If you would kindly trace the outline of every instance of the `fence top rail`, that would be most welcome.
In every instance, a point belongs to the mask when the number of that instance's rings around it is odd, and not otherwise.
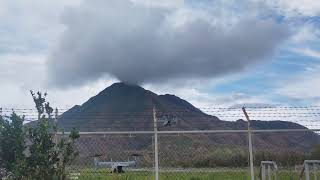
[[[302,166],[303,166],[303,170],[302,168],[299,178],[299,180],[302,180],[303,174],[305,173],[307,173],[305,174],[309,176],[308,172],[309,173],[306,169],[307,169],[309,164],[320,164],[320,160],[305,160]]]
[[[304,164],[320,164],[320,160],[306,160],[305,159]]]
[[[158,134],[201,134],[220,133],[246,133],[249,131],[247,130],[192,130],[188,131],[157,131]],[[126,134],[130,135],[135,134],[153,134],[156,132],[152,131],[98,131],[96,132],[79,132],[80,135],[95,135],[120,134]],[[320,131],[320,129],[262,129],[258,130],[251,130],[252,133],[260,133],[285,132],[313,132]],[[61,135],[66,134],[70,134],[70,132],[58,132],[57,134]]]
[[[278,170],[278,167],[275,161],[261,161],[261,166],[266,165],[274,165],[272,166],[276,169],[274,170]]]
[[[275,162],[273,161],[261,161],[261,164],[275,164]]]

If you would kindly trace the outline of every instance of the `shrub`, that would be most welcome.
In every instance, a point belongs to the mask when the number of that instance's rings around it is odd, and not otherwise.
[[[38,120],[34,125],[28,126],[24,125],[24,117],[20,117],[14,113],[9,117],[0,117],[0,166],[5,170],[6,174],[10,173],[12,175],[9,178],[17,180],[32,180],[36,179],[43,180],[50,180],[57,179],[62,180],[66,179],[65,167],[69,164],[76,158],[78,154],[74,146],[75,142],[79,137],[79,134],[74,128],[67,137],[63,137],[58,141],[56,136],[58,128],[51,118],[53,110],[50,106],[49,102],[46,102],[46,94],[43,95],[39,92],[36,94],[31,91],[32,96],[38,112]]]

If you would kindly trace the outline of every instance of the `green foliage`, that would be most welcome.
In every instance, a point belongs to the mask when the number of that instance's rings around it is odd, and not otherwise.
[[[53,139],[54,138],[53,134],[52,129],[54,129],[51,121],[51,114],[53,110],[45,100],[46,95],[45,93],[44,98],[40,92],[37,93],[37,96],[31,91],[32,96],[38,111],[38,121],[36,127],[29,128],[28,133],[28,138],[31,144],[29,148],[30,154],[28,158],[28,166],[29,174],[35,179],[52,179],[56,173],[56,169],[55,165],[59,162],[59,153],[55,147],[55,143]],[[46,113],[49,118],[44,117]]]
[[[31,143],[30,148],[29,146],[30,155],[28,158],[28,162],[29,172],[33,178],[38,179],[51,179],[53,173],[55,173],[55,169],[54,165],[59,161],[58,155],[59,155],[55,148],[55,143],[53,142],[53,138],[52,133],[48,131],[49,127],[49,124],[46,118],[41,118],[35,128],[30,128],[29,130],[28,137]]]
[[[13,178],[16,179],[22,179],[25,175],[25,168],[26,164],[24,152],[26,148],[25,143],[25,133],[23,129],[23,124],[24,118],[19,117],[14,112],[10,117],[6,118],[1,116],[0,119],[0,163],[2,167],[6,169],[6,171],[10,172],[14,175]]]
[[[243,167],[247,166],[248,162],[248,158],[245,149],[240,149],[234,150],[231,148],[226,147],[222,147],[220,148],[216,148],[215,150],[208,154],[208,156],[204,159],[200,160],[196,160],[195,163],[191,162],[191,164],[194,164],[194,167]]]
[[[261,151],[257,151],[255,155],[255,164],[259,164],[262,161],[274,161],[278,163],[278,165],[280,165],[286,167],[291,167],[298,164],[302,164],[304,160],[304,159],[308,159],[306,154],[300,152],[292,151],[271,151],[259,150]]]
[[[57,145],[60,156],[59,157],[59,161],[57,165],[58,175],[61,180],[66,178],[66,174],[65,171],[66,165],[68,165],[78,156],[78,152],[76,151],[75,150],[74,144],[76,139],[77,139],[80,137],[78,132],[74,129],[73,129],[69,135],[68,138],[62,137],[60,141]]]
[[[312,149],[312,152],[311,153],[312,159],[320,159],[320,144],[315,145]]]
[[[48,102],[46,102],[45,98],[47,94],[42,95],[39,91],[36,95],[31,90],[31,94],[35,103],[38,114],[38,120],[34,126],[30,127],[25,127],[23,123],[24,119],[13,113],[9,119],[0,116],[0,162],[1,167],[11,174],[10,178],[20,180],[53,180],[57,179],[62,180],[66,179],[66,175],[65,171],[66,165],[70,164],[78,155],[74,145],[77,138],[79,138],[79,134],[74,128],[68,136],[64,136],[58,140],[57,133],[57,128],[52,118],[53,109]]]
[[[237,148],[225,146],[217,147],[212,149],[209,152],[193,154],[187,154],[183,155],[190,158],[169,159],[171,164],[166,164],[166,166],[174,167],[193,168],[207,168],[230,167],[248,167],[249,159],[248,155],[249,151],[245,148]],[[298,164],[302,164],[305,159],[310,159],[307,153],[292,151],[288,150],[276,151],[269,151],[260,149],[256,149],[254,153],[254,165],[260,165],[261,161],[275,161],[279,166],[288,167],[292,167]],[[315,159],[320,159],[316,157],[316,152],[320,153],[320,147],[317,152],[315,147],[314,153]]]

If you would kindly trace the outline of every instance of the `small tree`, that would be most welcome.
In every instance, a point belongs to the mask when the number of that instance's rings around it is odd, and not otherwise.
[[[20,117],[14,113],[8,118],[0,116],[0,168],[4,168],[6,172],[10,172],[11,176],[9,177],[15,180],[50,180],[57,179],[62,180],[66,179],[65,167],[69,164],[76,158],[78,154],[74,145],[77,138],[79,138],[79,133],[73,129],[68,137],[63,136],[59,141],[56,141],[57,127],[51,118],[53,110],[45,98],[47,94],[42,95],[39,91],[36,95],[31,90],[31,94],[35,103],[38,114],[38,120],[30,127],[24,125],[24,117]]]
[[[60,142],[57,145],[59,152],[59,161],[57,165],[58,169],[58,175],[60,180],[64,180],[66,179],[66,175],[65,170],[67,165],[68,165],[78,156],[78,152],[76,151],[75,150],[75,145],[74,147],[75,141],[75,140],[79,138],[79,134],[74,128],[69,135],[68,138],[61,138]]]
[[[26,167],[25,155],[24,153],[26,148],[25,141],[25,133],[23,127],[24,117],[20,117],[13,112],[10,117],[4,117],[0,116],[0,162],[1,166],[6,172],[10,172],[12,174],[12,178],[18,180],[23,179],[26,175],[25,167]]]
[[[62,137],[57,144],[54,139],[57,132],[57,127],[54,123],[51,117],[52,117],[53,108],[50,106],[49,102],[46,102],[45,98],[47,94],[44,94],[44,97],[39,91],[37,95],[31,91],[31,94],[36,105],[39,120],[36,126],[29,129],[28,137],[31,141],[29,162],[30,173],[32,173],[32,178],[39,179],[52,179],[56,177],[62,180],[66,179],[65,169],[67,164],[71,163],[78,154],[75,150],[74,144],[76,139],[80,137],[78,133],[74,128],[68,137]]]

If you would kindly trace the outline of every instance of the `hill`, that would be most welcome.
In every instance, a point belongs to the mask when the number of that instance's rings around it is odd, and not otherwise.
[[[130,85],[122,83],[115,83],[101,92],[97,95],[91,98],[81,106],[77,105],[72,108],[61,116],[59,122],[60,126],[67,129],[69,128],[76,127],[82,131],[129,130],[153,130],[153,107],[155,107],[159,118],[165,115],[177,117],[179,120],[178,124],[173,128],[182,130],[193,129],[218,128],[226,128],[231,123],[221,121],[216,117],[205,114],[188,102],[176,96],[167,94],[165,95],[159,95],[135,85]]]
[[[149,130],[153,130],[153,116],[152,111],[155,106],[158,118],[165,116],[175,117],[178,121],[174,126],[168,127],[164,127],[159,122],[159,130],[214,130],[226,130],[237,129],[235,130],[247,129],[247,122],[240,120],[233,122],[220,120],[219,118],[204,113],[188,102],[174,95],[167,94],[165,95],[158,95],[139,86],[122,83],[115,83],[87,101],[84,104],[75,106],[60,116],[58,125],[67,131],[71,128],[76,128],[81,131],[126,131]],[[320,142],[319,136],[316,133],[263,133],[255,134],[254,139],[255,144],[262,149],[265,148],[296,149],[305,150],[310,148],[311,146]],[[192,142],[199,142],[204,143],[246,146],[246,134],[225,134],[214,135],[204,135],[203,138],[194,138],[190,136],[189,140]],[[281,121],[252,121],[252,129],[303,129],[306,128],[296,123]]]

